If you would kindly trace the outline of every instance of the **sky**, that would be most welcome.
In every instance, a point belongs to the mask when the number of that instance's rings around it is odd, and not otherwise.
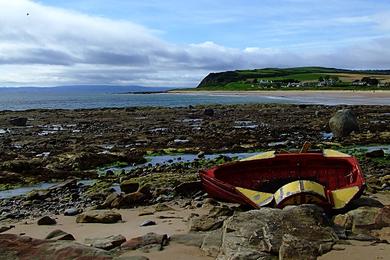
[[[390,69],[390,0],[260,0],[195,0],[143,0],[0,0],[0,86],[49,86],[83,84],[100,84],[178,87],[195,87],[207,73],[230,70],[272,67],[319,66],[355,69]]]

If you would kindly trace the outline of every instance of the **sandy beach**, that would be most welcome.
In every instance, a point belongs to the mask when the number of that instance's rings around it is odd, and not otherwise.
[[[231,96],[229,95],[244,96],[253,95],[273,97],[296,97],[294,98],[303,97],[339,98],[342,97],[359,100],[362,98],[368,98],[381,99],[386,100],[387,98],[390,105],[390,90],[385,90],[363,91],[359,90],[355,91],[349,90],[290,90],[278,90],[264,91],[260,90],[250,91],[207,91],[201,90],[197,91],[185,90],[173,90],[168,93],[186,94],[203,95],[224,95]]]

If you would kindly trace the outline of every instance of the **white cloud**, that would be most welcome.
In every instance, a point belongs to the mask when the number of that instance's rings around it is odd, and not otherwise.
[[[291,51],[285,49],[249,47],[243,49],[226,47],[210,41],[195,44],[179,45],[158,38],[159,32],[128,21],[115,20],[83,14],[63,9],[46,6],[29,0],[0,0],[0,85],[50,85],[73,84],[134,84],[168,86],[194,86],[211,71],[217,71],[265,67],[319,65],[336,67],[340,66],[352,68],[377,67],[390,67],[390,54],[387,48],[388,39],[384,38],[375,40],[376,45],[372,47],[372,41],[366,41],[350,48],[330,51],[323,51],[312,48],[307,52],[302,48]],[[367,17],[343,18],[338,22],[351,23],[370,21]],[[376,19],[385,27],[390,26],[389,20],[381,16]]]

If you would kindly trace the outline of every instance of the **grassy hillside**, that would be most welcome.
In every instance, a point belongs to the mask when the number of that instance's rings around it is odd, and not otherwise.
[[[287,68],[283,69],[275,68],[269,68],[249,70],[243,70],[229,71],[217,73],[211,73],[201,81],[197,88],[200,90],[245,90],[268,89],[295,89],[299,88],[304,89],[344,89],[348,88],[359,89],[390,89],[390,70],[352,70],[317,67],[298,67],[296,68]]]

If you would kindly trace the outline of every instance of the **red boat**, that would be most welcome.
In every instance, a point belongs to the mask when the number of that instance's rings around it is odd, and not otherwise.
[[[355,157],[334,150],[326,149],[322,151],[298,153],[277,153],[273,151],[264,153],[235,162],[222,165],[200,172],[200,176],[204,188],[211,197],[225,201],[250,205],[256,208],[264,206],[272,206],[282,208],[287,205],[314,203],[327,208],[340,209],[344,207],[352,200],[360,196],[365,187],[365,181],[359,163]]]

